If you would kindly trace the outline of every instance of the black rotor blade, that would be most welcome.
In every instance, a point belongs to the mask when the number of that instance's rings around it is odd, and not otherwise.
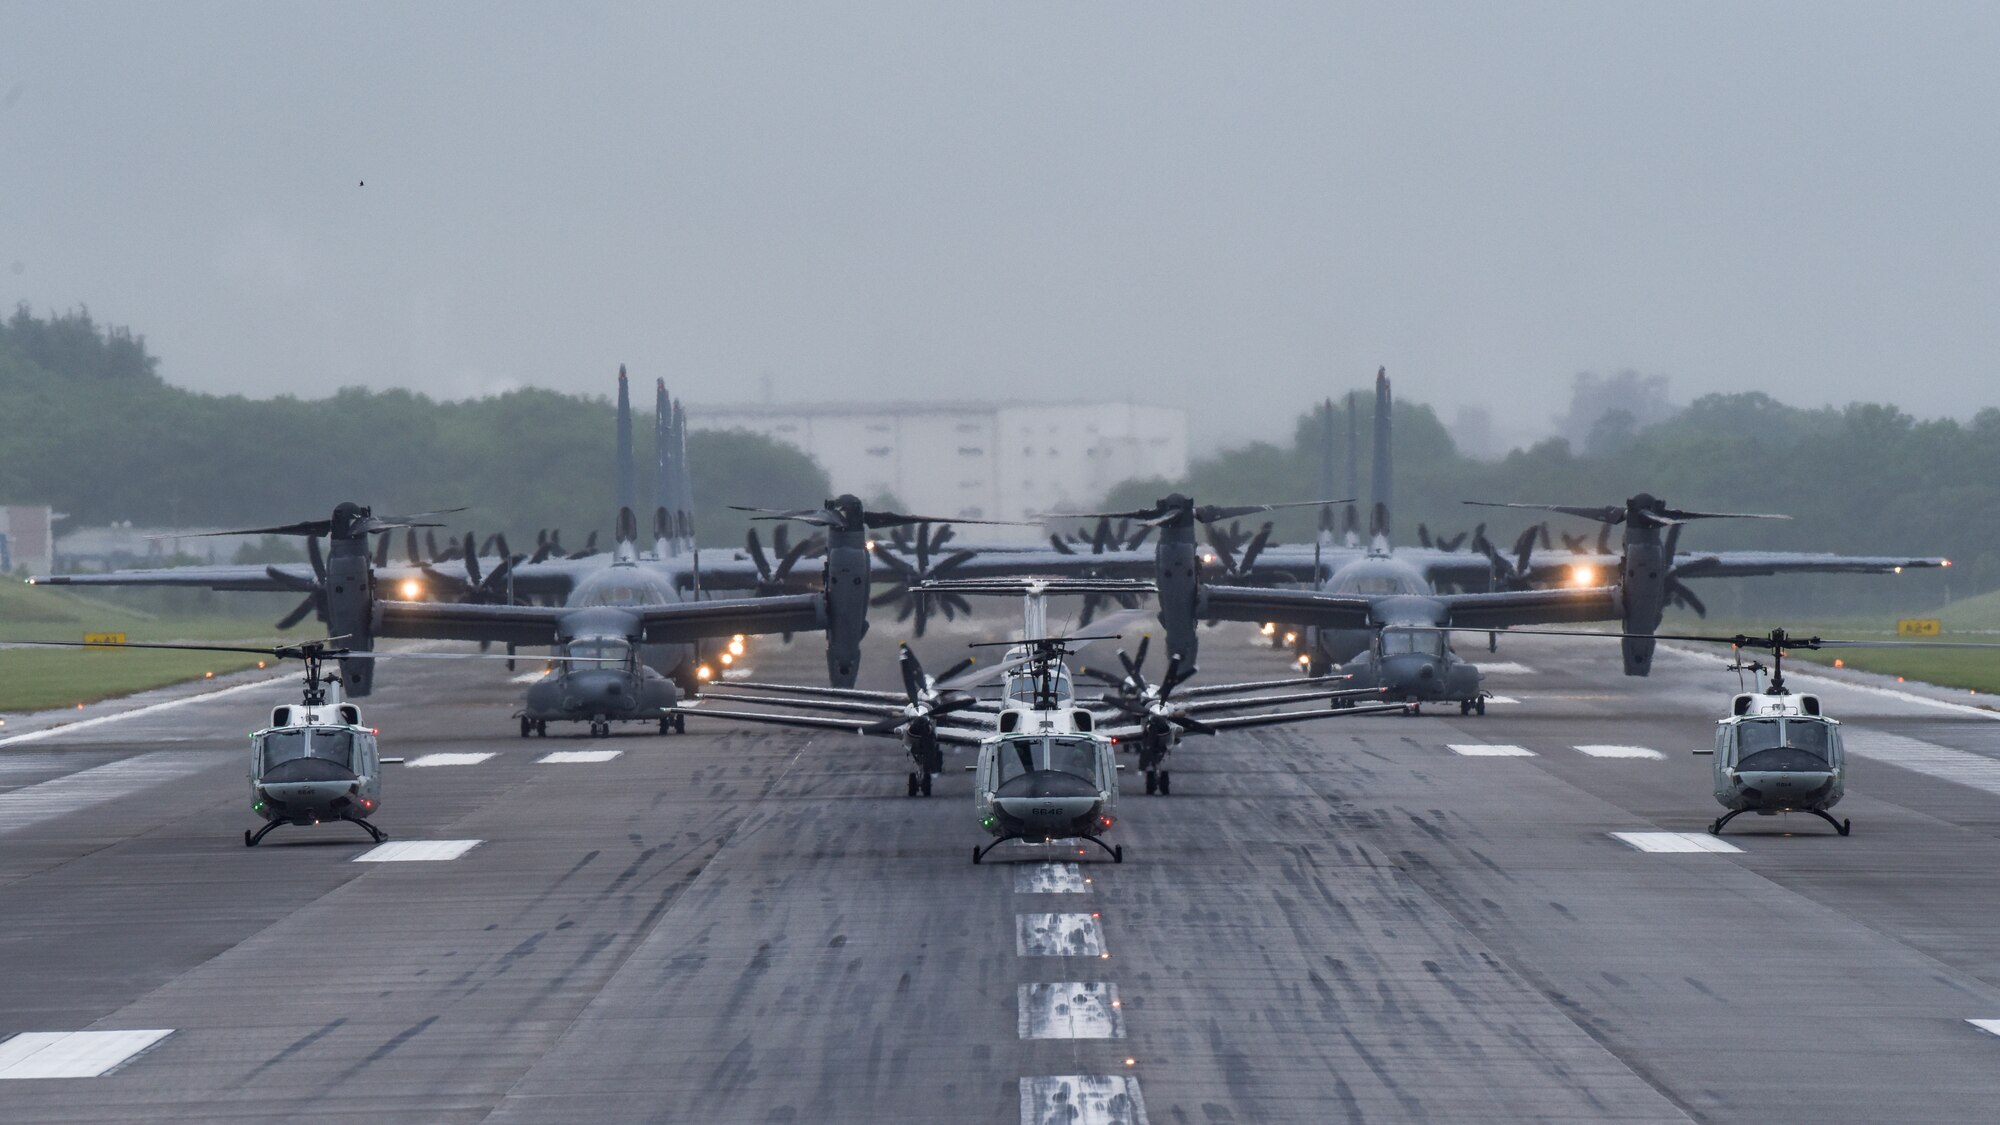
[[[1707,612],[1705,604],[1686,584],[1670,576],[1667,583],[1667,590],[1670,596],[1694,610],[1699,617],[1706,618]]]
[[[1294,508],[1349,503],[1352,498],[1346,499],[1318,500],[1265,504],[1230,506],[1205,505],[1194,510],[1194,518],[1199,522],[1208,523],[1271,511]]]
[[[1437,539],[1436,544],[1437,548],[1447,553],[1455,552],[1465,543],[1468,533],[1460,532],[1454,537],[1441,537]]]
[[[920,575],[926,575],[929,570],[929,524],[917,525],[915,539],[915,547],[916,569]]]
[[[899,670],[907,698],[913,704],[918,702],[926,685],[923,670],[919,659],[906,643],[899,646],[898,659]]]
[[[483,572],[475,549],[475,538],[472,532],[467,532],[463,540],[464,560],[466,570],[469,579],[474,586],[482,585]]]
[[[1224,534],[1216,527],[1209,525],[1206,529],[1210,545],[1221,559],[1227,572],[1234,575],[1238,570],[1236,558]]]
[[[309,562],[316,577],[321,584],[325,582],[327,574],[324,558],[318,544],[318,540],[316,536],[307,538],[307,552]]]
[[[976,664],[976,658],[970,657],[965,657],[956,662],[936,677],[934,682],[941,684],[945,683],[955,678]]]
[[[971,603],[961,596],[954,593],[945,593],[940,601],[954,612],[968,617],[972,615]]]
[[[768,582],[772,579],[773,573],[768,559],[765,554],[760,538],[755,528],[750,528],[746,533],[746,546],[761,581]]]
[[[778,566],[771,579],[775,582],[780,583],[784,581],[795,565],[811,545],[811,539],[806,539],[799,542],[783,553]]]
[[[265,571],[268,577],[277,583],[294,592],[315,593],[321,588],[321,583],[297,577],[279,569],[274,566],[266,566]]]
[[[1193,733],[1199,734],[1210,735],[1217,733],[1217,729],[1189,716],[1176,713],[1167,713],[1164,717],[1169,721]]]
[[[1623,523],[1626,517],[1626,509],[1621,506],[1609,506],[1589,507],[1503,502],[1490,502],[1466,500],[1461,503],[1473,506],[1495,507],[1557,512],[1594,520],[1608,524]]]
[[[1139,643],[1136,648],[1136,654],[1133,662],[1134,670],[1143,669],[1150,647],[1150,634],[1143,634]]]
[[[296,607],[277,622],[275,628],[280,631],[288,630],[298,624],[314,611],[318,600],[316,596],[307,596]]]
[[[1072,555],[1076,553],[1060,534],[1052,533],[1048,538],[1053,549],[1062,554]]]
[[[1135,550],[1144,544],[1155,528],[1150,525],[1141,525],[1138,530],[1125,544],[1126,550]]]
[[[417,533],[415,528],[407,528],[405,540],[406,548],[406,560],[410,566],[421,566],[424,561],[419,553]]]
[[[1257,558],[1268,544],[1273,531],[1274,523],[1266,521],[1244,549],[1239,568],[1240,572],[1247,573],[1252,569]]]
[[[1433,548],[1434,544],[1431,536],[1427,527],[1424,523],[1419,522],[1417,526],[1417,533],[1420,545],[1424,548],[1428,549]]]
[[[1100,595],[1093,593],[1085,594],[1078,618],[1078,627],[1087,627],[1094,619],[1098,608]]]

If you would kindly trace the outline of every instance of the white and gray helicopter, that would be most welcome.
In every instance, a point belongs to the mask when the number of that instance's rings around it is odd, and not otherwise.
[[[1851,832],[1851,821],[1835,818],[1830,811],[1845,795],[1847,771],[1840,721],[1825,713],[1818,695],[1792,692],[1785,680],[1783,662],[1787,651],[1887,647],[2000,648],[2000,644],[1975,642],[1859,640],[1796,636],[1779,627],[1764,635],[1637,634],[1667,640],[1731,645],[1735,653],[1726,670],[1751,674],[1750,689],[1733,695],[1729,714],[1717,720],[1713,745],[1692,748],[1695,755],[1712,755],[1713,798],[1727,811],[1708,825],[1708,833],[1716,835],[1735,818],[1748,812],[1762,817],[1801,812],[1824,820],[1843,838]],[[1516,629],[1503,633],[1620,638],[1636,634],[1574,630]],[[1742,649],[1762,649],[1771,653],[1771,665],[1742,658]],[[1768,682],[1758,683],[1767,671]]]
[[[281,660],[299,660],[306,666],[300,703],[273,706],[269,724],[249,734],[251,749],[248,778],[252,811],[265,822],[259,829],[243,831],[244,846],[255,846],[278,827],[348,822],[364,830],[376,844],[386,841],[389,835],[370,820],[381,806],[382,766],[403,761],[380,756],[377,729],[365,725],[359,707],[343,698],[341,676],[324,670],[328,661],[399,659],[510,659],[503,654],[385,651],[364,652],[336,646],[337,638],[270,647],[165,642],[63,641],[28,640],[8,643],[47,647],[200,651],[254,655]]]

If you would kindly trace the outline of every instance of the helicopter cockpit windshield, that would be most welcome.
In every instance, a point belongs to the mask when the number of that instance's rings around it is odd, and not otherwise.
[[[580,671],[595,668],[621,669],[629,662],[632,650],[628,642],[622,638],[601,637],[572,640],[565,648],[565,655],[571,658],[566,664],[569,671]]]
[[[1441,632],[1389,628],[1382,631],[1381,636],[1382,651],[1384,655],[1415,654],[1439,658],[1444,655],[1445,637]]]
[[[1069,737],[1030,737],[1007,738],[998,751],[999,781],[1004,782],[1034,771],[1052,771],[1079,777],[1095,785],[1098,757],[1096,744],[1092,739]]]
[[[1838,739],[1831,724],[1822,719],[1811,717],[1785,717],[1747,720],[1736,724],[1734,764],[1743,769],[1772,768],[1826,768],[1834,762]],[[1781,758],[1791,762],[1790,766],[1777,764]]]
[[[331,763],[345,769],[353,769],[353,738],[351,732],[341,729],[304,728],[275,730],[265,734],[262,739],[263,769],[267,771],[273,767],[285,762],[308,758]]]

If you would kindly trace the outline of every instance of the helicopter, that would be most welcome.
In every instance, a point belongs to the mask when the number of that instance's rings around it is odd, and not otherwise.
[[[1725,670],[1751,674],[1749,689],[1733,696],[1729,715],[1717,720],[1713,745],[1692,749],[1696,755],[1712,755],[1713,797],[1726,811],[1706,827],[1713,836],[1744,812],[1767,816],[1796,812],[1818,816],[1843,837],[1850,835],[1851,821],[1834,817],[1829,811],[1845,796],[1846,766],[1840,722],[1825,713],[1818,695],[1792,692],[1785,681],[1783,663],[1787,651],[1866,647],[2000,648],[2000,644],[1979,642],[1852,640],[1793,635],[1780,626],[1763,635],[1638,634],[1573,630],[1502,630],[1511,633],[1624,639],[1633,636],[1732,645],[1732,659]],[[1761,649],[1771,653],[1771,664],[1742,659],[1743,649]],[[1769,681],[1758,686],[1766,671]]]
[[[364,725],[359,707],[343,698],[342,676],[324,670],[327,661],[398,659],[510,659],[503,654],[361,651],[335,646],[340,637],[274,647],[158,642],[24,640],[8,643],[41,647],[180,650],[244,654],[304,662],[305,674],[300,703],[272,707],[269,724],[251,733],[249,782],[252,810],[266,823],[242,834],[245,847],[254,847],[279,826],[347,822],[363,829],[378,845],[390,837],[369,819],[381,805],[381,766],[403,761],[380,756],[376,729]]]

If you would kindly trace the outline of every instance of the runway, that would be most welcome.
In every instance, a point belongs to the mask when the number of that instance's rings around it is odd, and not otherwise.
[[[1189,741],[1173,760],[1174,797],[1149,799],[1130,771],[1113,833],[1127,862],[1009,845],[980,866],[962,751],[927,800],[906,798],[897,743],[690,719],[686,736],[515,737],[516,685],[494,667],[398,666],[363,706],[387,753],[410,760],[386,778],[381,822],[402,858],[383,857],[353,828],[281,829],[250,850],[244,735],[293,692],[289,680],[0,747],[0,1038],[0,1121],[893,1122],[1779,1121],[1991,1120],[2000,1101],[2000,1037],[1971,1022],[2000,1016],[2000,713],[1798,677],[1849,725],[1851,838],[1807,817],[1737,819],[1714,850],[1674,848],[1716,816],[1704,747],[1737,682],[1714,656],[1663,654],[1650,680],[1624,679],[1609,645],[1521,639],[1493,654],[1489,714],[1345,719]],[[1203,644],[1204,681],[1278,676],[1285,657],[1228,631]],[[752,646],[759,679],[818,681],[823,653],[807,637]],[[872,681],[891,685],[891,647],[870,645]],[[938,667],[960,653],[937,639],[917,646]]]

